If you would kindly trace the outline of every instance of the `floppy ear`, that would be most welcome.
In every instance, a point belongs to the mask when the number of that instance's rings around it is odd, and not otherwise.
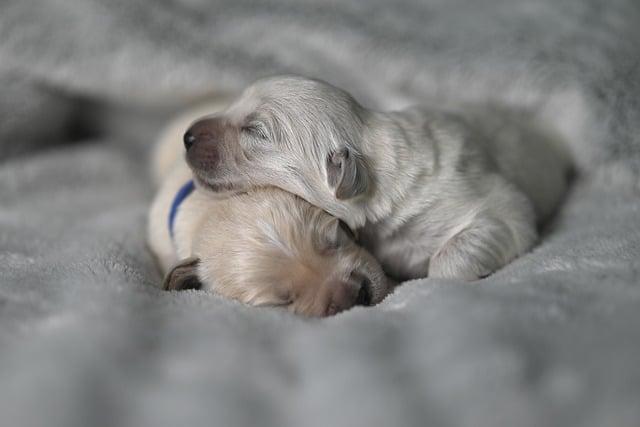
[[[162,286],[164,290],[177,290],[200,289],[202,285],[197,276],[197,266],[200,261],[199,258],[191,257],[183,260],[178,264],[172,268],[165,278]]]
[[[366,170],[361,159],[357,158],[346,148],[342,148],[330,154],[327,159],[327,177],[329,186],[334,189],[336,198],[341,200],[355,197],[366,192],[369,184]]]

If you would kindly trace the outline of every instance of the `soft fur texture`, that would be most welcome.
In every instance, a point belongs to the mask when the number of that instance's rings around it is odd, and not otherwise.
[[[399,425],[414,426],[638,426],[640,417],[640,229],[640,92],[638,58],[640,9],[636,0],[502,1],[423,0],[322,2],[274,0],[268,2],[171,0],[7,0],[0,5],[0,148],[0,411],[3,425],[63,427],[98,425],[350,426]],[[323,321],[309,321],[273,310],[252,308],[201,292],[168,293],[156,288],[162,279],[144,242],[146,214],[153,191],[147,177],[147,151],[165,117],[148,122],[122,104],[167,105],[212,91],[235,92],[260,77],[284,73],[311,75],[349,89],[366,107],[389,110],[416,104],[442,106],[455,100],[486,100],[532,108],[545,125],[556,129],[570,145],[580,170],[568,198],[534,250],[485,280],[472,284],[437,279],[404,283],[378,307],[352,310]],[[89,119],[78,127],[77,117]]]
[[[556,209],[565,193],[571,163],[560,141],[540,131],[512,111],[484,106],[452,112],[423,107],[415,107],[395,112],[377,112],[364,108],[346,92],[325,82],[297,76],[279,76],[257,81],[224,111],[213,111],[190,126],[185,136],[189,141],[186,159],[200,185],[217,197],[266,186],[276,186],[296,194],[340,218],[362,232],[365,243],[383,264],[387,272],[403,280],[428,277],[473,280],[486,277],[531,248],[537,239],[536,223],[547,219]]]
[[[170,235],[168,220],[170,209],[177,192],[193,176],[182,156],[184,148],[175,142],[181,142],[185,127],[181,127],[185,114],[170,124],[160,137],[152,157],[154,176],[162,181],[149,211],[148,228],[148,243],[166,276],[163,287],[167,290],[201,289],[254,306],[279,306],[299,315],[319,317],[335,314],[357,305],[376,305],[392,290],[393,284],[385,276],[379,263],[349,236],[349,229],[336,218],[296,196],[273,187],[258,189],[224,198],[216,197],[199,186],[177,207],[173,228],[174,234]]]

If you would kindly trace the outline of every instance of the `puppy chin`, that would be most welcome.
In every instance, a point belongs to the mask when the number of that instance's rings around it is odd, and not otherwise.
[[[241,186],[229,183],[221,183],[209,180],[200,176],[194,172],[194,179],[196,186],[204,189],[215,198],[227,198],[239,194],[244,193],[248,190]]]

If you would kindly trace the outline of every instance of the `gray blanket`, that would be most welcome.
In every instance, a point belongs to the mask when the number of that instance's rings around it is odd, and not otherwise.
[[[512,1],[504,0],[357,1],[115,0],[4,0],[0,6],[0,398],[0,423],[4,426],[100,426],[107,425],[332,426],[639,426],[640,418],[640,7],[637,0]],[[415,103],[494,102],[531,111],[569,141],[579,172],[566,202],[536,248],[486,280],[471,284],[429,279],[405,283],[377,307],[354,309],[327,320],[304,320],[275,310],[249,308],[203,292],[165,293],[156,288],[160,278],[145,244],[145,214],[152,192],[147,173],[148,149],[166,115],[208,94],[233,93],[256,78],[284,71],[322,78],[348,89],[367,106],[388,109]]]

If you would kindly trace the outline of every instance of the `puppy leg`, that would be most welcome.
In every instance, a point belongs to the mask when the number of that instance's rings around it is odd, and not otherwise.
[[[470,281],[475,280],[488,276],[530,248],[536,240],[536,233],[534,223],[524,222],[509,225],[500,220],[492,218],[477,218],[461,231],[457,233],[446,242],[431,258],[429,264],[429,277],[461,279]]]

